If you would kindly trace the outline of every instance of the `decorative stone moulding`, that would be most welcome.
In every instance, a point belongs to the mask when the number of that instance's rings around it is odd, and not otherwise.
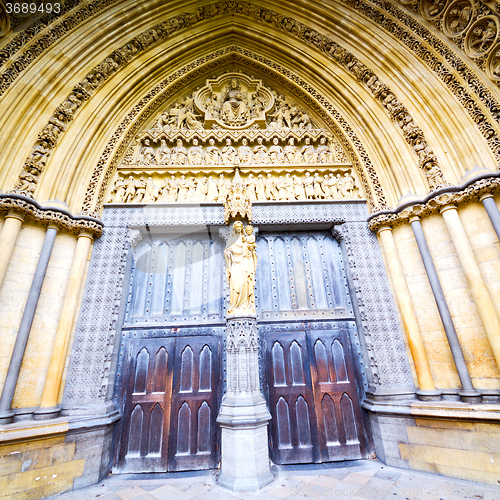
[[[54,224],[61,228],[73,233],[79,234],[83,232],[87,232],[97,238],[102,235],[104,225],[102,221],[93,217],[82,215],[73,215],[67,210],[58,206],[63,204],[59,202],[52,204],[49,202],[43,205],[26,196],[15,194],[0,194],[0,211],[7,212],[13,211],[24,217],[25,220],[30,220],[50,224]]]
[[[465,181],[461,185],[439,189],[422,199],[416,196],[410,195],[401,199],[402,203],[392,211],[384,211],[372,214],[368,219],[368,225],[371,230],[375,231],[383,226],[394,226],[400,224],[408,223],[411,218],[415,216],[424,216],[439,212],[440,209],[448,205],[456,205],[460,203],[476,201],[483,195],[487,193],[492,193],[496,191],[500,188],[500,173],[493,173],[484,169],[477,168],[464,176]]]

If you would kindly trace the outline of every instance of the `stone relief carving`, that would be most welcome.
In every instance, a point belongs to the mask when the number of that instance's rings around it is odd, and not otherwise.
[[[255,315],[255,275],[257,262],[257,258],[255,236],[251,225],[244,226],[242,222],[236,221],[233,226],[233,234],[237,239],[223,251],[226,265],[226,276],[228,281],[229,293],[229,305],[227,314],[230,315],[236,312],[240,315],[247,314]]]
[[[263,170],[245,170],[241,177],[238,168],[234,176],[227,179],[223,171],[217,180],[217,171],[209,170],[202,173],[190,170],[173,173],[150,172],[156,177],[146,177],[147,173],[134,171],[127,179],[122,174],[127,171],[120,171],[113,184],[107,203],[148,203],[161,202],[165,203],[206,202],[224,203],[233,196],[229,210],[235,210],[238,206],[242,211],[245,205],[242,196],[249,202],[263,201],[344,200],[358,199],[362,197],[362,193],[350,167],[339,167],[334,169],[310,170],[294,170],[290,171],[274,169],[270,172]]]

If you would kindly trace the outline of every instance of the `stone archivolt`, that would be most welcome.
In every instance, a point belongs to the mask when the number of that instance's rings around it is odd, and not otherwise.
[[[175,32],[190,26],[204,19],[209,19],[227,12],[228,3],[222,2],[200,8],[196,12],[179,15],[148,30],[121,47],[108,57],[99,65],[78,85],[58,108],[42,131],[25,164],[13,192],[33,196],[38,178],[59,138],[68,124],[87,99],[103,84],[106,79],[140,52]],[[352,54],[331,39],[299,22],[271,10],[261,8],[241,1],[233,6],[237,13],[274,26],[315,46],[329,57],[333,58],[351,73],[356,79],[364,84],[387,111],[392,120],[401,128],[406,142],[412,146],[418,158],[418,163],[425,173],[431,190],[447,184],[441,171],[435,155],[426,140],[422,131],[416,124],[406,108],[389,88],[369,69]],[[259,122],[257,118],[237,116],[245,106],[243,100],[239,101],[236,94],[236,89],[232,91],[225,87],[223,96],[224,102],[215,101],[214,116],[210,109],[205,109],[205,113],[218,124],[223,123],[227,126],[244,128],[250,121]],[[182,119],[188,128],[198,127],[196,114],[189,114]],[[270,104],[264,97],[255,92],[255,107],[260,97],[262,107]],[[237,100],[239,102],[236,115],[230,111]],[[286,116],[277,115],[276,121],[287,121]],[[209,103],[205,100],[200,106],[208,107]],[[308,126],[306,116],[302,125]],[[174,119],[176,115],[168,115],[168,119]],[[384,205],[379,202],[374,205]]]

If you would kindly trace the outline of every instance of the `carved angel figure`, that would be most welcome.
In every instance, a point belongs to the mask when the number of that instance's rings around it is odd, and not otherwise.
[[[229,301],[228,314],[232,314],[238,312],[242,314],[255,314],[255,297],[254,293],[255,283],[255,276],[257,260],[255,238],[252,233],[253,231],[251,226],[247,226],[249,229],[244,232],[244,227],[242,222],[236,221],[233,226],[233,233],[237,238],[234,243],[224,250],[224,254],[226,266],[226,272],[229,288]]]

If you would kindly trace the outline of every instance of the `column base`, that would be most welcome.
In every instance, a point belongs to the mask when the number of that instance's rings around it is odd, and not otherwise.
[[[467,403],[471,403],[475,404],[483,402],[482,401],[482,396],[480,392],[476,390],[460,390],[459,392],[460,400]]]
[[[13,422],[14,415],[15,415],[13,411],[9,410],[3,410],[5,411],[0,411],[0,425],[5,425],[9,424]]]
[[[418,399],[422,401],[440,401],[441,399],[441,391],[437,390],[424,390],[418,389],[416,392]]]
[[[270,470],[267,426],[271,417],[268,410],[264,399],[260,393],[247,393],[249,394],[225,395],[217,421],[221,426],[221,470],[218,480],[218,484],[233,491],[255,491],[270,483],[274,478]]]
[[[33,418],[35,420],[47,420],[56,418],[60,416],[61,409],[59,406],[44,408],[41,407],[34,411]]]

